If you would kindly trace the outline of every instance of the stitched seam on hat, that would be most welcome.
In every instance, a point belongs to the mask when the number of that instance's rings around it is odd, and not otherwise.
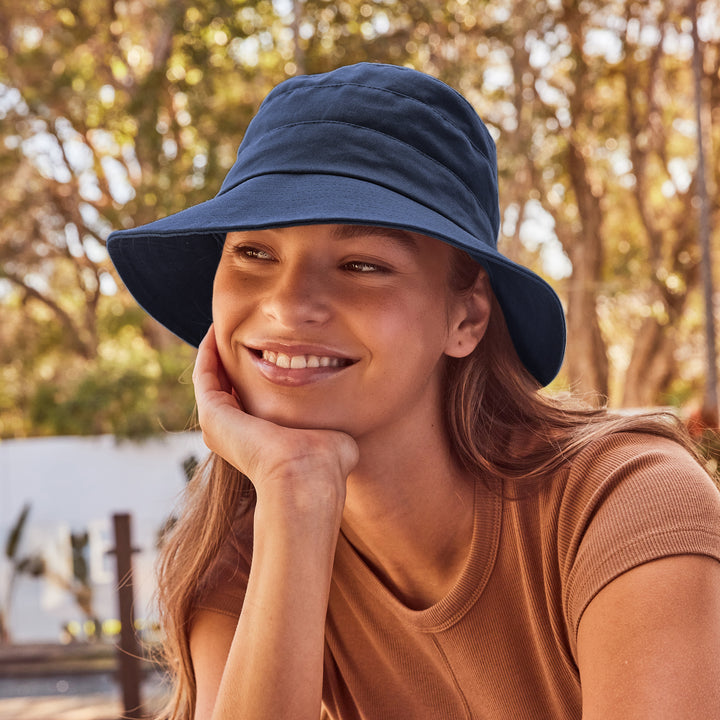
[[[287,95],[302,90],[306,90],[310,91],[321,90],[325,88],[340,88],[350,86],[375,90],[402,97],[422,105],[427,108],[430,112],[439,117],[467,137],[471,145],[490,162],[492,163],[491,159],[483,149],[477,146],[464,130],[444,114],[422,100],[398,91],[366,84],[347,82],[323,85],[314,87],[303,86],[288,90]],[[470,103],[459,93],[455,89],[439,80],[432,78],[443,85],[457,96],[477,117],[484,126],[484,123]],[[485,130],[490,136],[489,132],[485,126]]]
[[[306,125],[319,125],[332,124],[343,125],[363,130],[382,135],[394,141],[404,145],[415,152],[422,155],[434,164],[453,175],[465,188],[483,213],[489,221],[492,229],[494,227],[492,219],[483,207],[477,200],[477,196],[473,191],[457,173],[431,156],[414,146],[402,140],[381,131],[352,123],[334,120],[314,120],[310,121],[302,121],[291,123],[276,127],[263,135],[266,137],[287,128]],[[243,180],[223,190],[223,195],[249,178],[244,178]],[[360,176],[356,176],[360,179],[367,179]],[[259,173],[262,174],[271,174],[269,173]]]
[[[393,187],[374,180],[369,180],[366,176],[345,174],[324,171],[310,174],[317,174],[332,177],[340,177],[369,183],[376,186],[389,190],[398,195],[406,198],[421,205],[420,201]],[[307,174],[303,171],[274,170],[272,171],[260,172],[246,177],[240,182],[224,191],[223,194],[230,191],[251,180],[261,177],[266,177],[274,175],[300,175]],[[477,234],[459,223],[457,219],[448,215],[440,210],[435,208],[429,208],[434,212],[441,217],[457,226],[469,235],[477,238]],[[483,213],[489,221],[492,230],[492,221],[483,209]]]

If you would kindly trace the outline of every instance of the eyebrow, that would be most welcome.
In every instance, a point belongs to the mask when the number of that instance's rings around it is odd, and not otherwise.
[[[342,240],[368,236],[382,238],[395,242],[407,249],[415,253],[419,252],[419,247],[417,241],[410,232],[402,229],[377,226],[349,225],[338,225],[333,232],[333,239]]]

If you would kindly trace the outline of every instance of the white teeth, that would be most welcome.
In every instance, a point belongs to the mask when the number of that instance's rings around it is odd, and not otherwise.
[[[266,350],[261,354],[264,361],[285,369],[299,369],[325,367],[340,367],[342,363],[341,359],[336,357],[305,355],[292,356],[282,353],[278,353]]]

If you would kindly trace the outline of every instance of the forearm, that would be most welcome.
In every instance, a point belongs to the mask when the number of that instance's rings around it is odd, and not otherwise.
[[[253,558],[241,614],[230,646],[213,637],[203,637],[198,629],[191,640],[197,685],[197,720],[262,720],[316,720],[320,716],[323,674],[324,629],[335,548],[345,500],[346,479],[359,460],[359,447],[350,436],[340,431],[287,428],[244,412],[220,359],[213,328],[200,345],[194,375],[199,418],[206,445],[249,477],[255,486],[257,498],[254,514]]]
[[[318,719],[320,713],[323,671],[324,631],[332,567],[339,526],[339,518],[331,520],[305,513],[284,519],[275,516],[272,523],[264,521],[274,513],[260,505],[256,510],[253,561],[243,608],[225,668],[212,720]]]

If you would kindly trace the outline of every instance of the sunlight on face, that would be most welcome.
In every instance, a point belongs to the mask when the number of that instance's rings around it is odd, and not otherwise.
[[[374,432],[391,432],[410,424],[437,423],[440,415],[440,386],[444,357],[451,341],[450,319],[457,315],[457,295],[449,289],[453,249],[441,241],[404,231],[354,226],[324,225],[229,233],[215,279],[213,311],[220,356],[233,385],[248,412],[291,426],[341,428],[356,436]]]

